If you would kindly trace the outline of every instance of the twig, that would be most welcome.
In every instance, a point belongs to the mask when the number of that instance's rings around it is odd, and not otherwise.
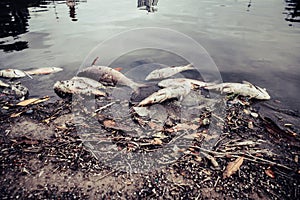
[[[214,185],[214,189],[216,187],[220,178],[220,177],[219,175]]]
[[[250,154],[244,154],[247,156],[251,157],[255,159],[260,160],[267,163],[281,167],[286,169],[294,171],[293,170],[293,169],[284,165],[277,163],[276,163],[272,161],[267,160],[262,158],[256,157],[258,156],[254,156]]]
[[[213,113],[211,115],[216,118],[223,122],[224,124],[225,120]]]
[[[114,104],[116,103],[114,102],[112,102],[108,104],[99,108],[100,109],[95,110],[95,114],[96,113],[105,109],[109,107]]]
[[[104,178],[116,172],[118,169],[116,169],[104,175],[98,179],[97,178],[96,182],[103,179]]]

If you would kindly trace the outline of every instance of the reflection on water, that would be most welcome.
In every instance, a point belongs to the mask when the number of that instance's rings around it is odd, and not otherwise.
[[[300,0],[285,0],[286,4],[285,8],[286,12],[285,11],[286,16],[285,20],[291,22],[300,22]]]
[[[0,37],[3,38],[10,36],[17,40],[17,36],[24,33],[28,32],[28,26],[29,12],[28,7],[31,6],[37,6],[39,2],[39,1],[35,0],[21,1],[1,0],[0,5]],[[9,44],[4,44],[8,41],[1,41],[0,49],[2,49],[5,51],[12,51],[14,50],[19,51],[28,48],[28,43],[25,41],[16,41]]]
[[[72,21],[77,21],[76,14],[76,6],[81,2],[87,2],[87,0],[25,0],[27,1],[21,0],[0,0],[0,38],[3,38],[3,40],[0,40],[0,47],[4,52],[19,51],[23,50],[29,47],[27,41],[20,41],[18,36],[27,32],[28,32],[29,25],[28,21],[30,18],[30,13],[28,8],[33,7],[40,8],[33,11],[34,12],[45,12],[49,11],[49,6],[51,6],[55,9],[56,19],[58,19],[56,8],[56,4],[60,4],[65,3],[69,8],[69,15]]]
[[[252,3],[251,0],[249,0],[248,6],[247,7],[247,11],[250,11],[251,3]]]
[[[69,8],[69,11],[70,17],[72,20],[73,21],[77,21],[78,19],[76,17],[76,13],[75,9],[76,1],[74,0],[66,0],[66,3]]]
[[[137,7],[141,10],[147,10],[149,12],[153,12],[157,11],[156,5],[157,7],[158,0],[138,0]]]

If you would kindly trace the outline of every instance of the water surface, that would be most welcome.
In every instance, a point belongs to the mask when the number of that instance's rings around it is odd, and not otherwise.
[[[262,1],[236,0],[164,0],[154,1],[150,4],[143,1],[128,0],[118,1],[100,0],[58,1],[44,1],[38,0],[16,1],[2,0],[0,4],[1,15],[0,26],[0,68],[13,68],[24,69],[53,66],[64,68],[64,72],[46,76],[36,76],[32,81],[27,78],[21,80],[30,90],[31,96],[55,95],[52,90],[53,83],[57,80],[65,79],[73,77],[85,58],[96,45],[114,35],[134,28],[155,27],[169,28],[184,33],[198,42],[206,49],[214,60],[220,71],[224,81],[238,82],[245,80],[266,88],[274,99],[278,99],[291,108],[298,109],[300,101],[299,79],[300,69],[299,1],[267,0]],[[124,62],[125,68],[134,63],[142,63],[157,54],[147,55],[142,52],[128,57],[128,62]],[[170,59],[166,56],[160,60],[166,64],[181,64],[181,59]],[[177,41],[163,41],[170,44]],[[106,49],[113,52],[113,47]],[[101,54],[99,61],[101,65]]]

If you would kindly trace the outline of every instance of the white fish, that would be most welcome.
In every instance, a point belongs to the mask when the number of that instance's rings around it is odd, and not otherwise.
[[[94,66],[93,64],[93,66],[85,68],[85,69],[78,73],[78,76],[83,77],[87,77],[95,80],[107,85],[111,85],[115,86],[117,84],[123,85],[131,88],[137,92],[138,88],[144,86],[143,84],[139,84],[128,78],[125,75],[118,71],[112,68],[105,66]]]
[[[192,64],[187,64],[189,65],[182,66],[178,66],[168,67],[160,69],[157,69],[151,72],[145,79],[146,80],[162,79],[170,77],[178,73],[189,70],[195,69]]]
[[[143,106],[151,104],[160,103],[165,101],[169,99],[177,98],[178,100],[182,100],[184,96],[186,96],[191,90],[191,89],[187,84],[183,84],[179,86],[172,86],[158,90],[159,91],[155,92],[140,102],[137,106]]]
[[[41,68],[29,70],[28,70],[24,72],[30,75],[37,75],[44,74],[42,75],[47,74],[56,73],[61,71],[63,70],[62,68],[54,67],[44,67],[46,68]]]
[[[267,93],[266,89],[263,89],[248,82],[244,81],[242,82],[244,83],[223,83],[211,86],[204,87],[209,90],[215,90],[220,91],[223,93],[229,93],[238,94],[244,96],[249,96],[250,98],[254,98],[262,100],[268,100],[271,98],[269,94]]]
[[[56,82],[53,87],[55,91],[59,96],[64,96],[59,94],[76,94],[89,95],[102,96],[106,96],[106,93],[91,85],[80,79],[70,79],[72,80],[58,81]]]
[[[214,83],[208,83],[201,81],[193,79],[183,78],[175,78],[173,79],[167,79],[163,80],[158,83],[158,86],[161,87],[165,88],[166,87],[175,86],[179,85],[186,84],[190,85],[192,89],[204,87],[211,85],[214,85]]]
[[[10,85],[0,80],[0,87],[9,87]]]
[[[2,69],[4,70],[0,70],[0,75],[1,77],[10,78],[19,78],[24,77],[28,75],[27,73],[21,70],[15,69]]]
[[[82,81],[98,89],[105,89],[106,87],[101,83],[92,79],[85,77],[80,77],[76,76],[74,77],[70,80],[81,81]]]

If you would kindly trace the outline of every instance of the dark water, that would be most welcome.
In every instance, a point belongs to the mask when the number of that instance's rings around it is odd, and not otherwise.
[[[120,1],[98,0],[60,1],[25,0],[1,0],[0,5],[0,68],[13,68],[24,69],[54,66],[64,68],[64,72],[46,76],[35,76],[32,81],[26,78],[21,80],[29,88],[32,96],[40,96],[48,94],[55,96],[52,90],[53,83],[57,80],[70,78],[75,75],[79,67],[90,52],[95,46],[114,35],[134,28],[153,27],[169,28],[183,33],[200,43],[208,52],[220,70],[223,80],[237,82],[246,80],[268,89],[273,99],[278,99],[291,108],[298,109],[300,101],[300,65],[300,45],[299,0],[266,0],[262,1],[256,0],[191,0],[187,1],[175,0],[156,0],[146,1],[124,0]],[[142,51],[138,53],[133,53],[123,60],[123,65],[128,67],[153,61],[156,55],[161,58],[156,60],[167,64],[174,65],[181,64],[182,60],[155,52]],[[115,47],[108,47],[107,52],[113,52]],[[177,43],[173,39],[164,43]],[[101,54],[99,61],[101,65]]]

